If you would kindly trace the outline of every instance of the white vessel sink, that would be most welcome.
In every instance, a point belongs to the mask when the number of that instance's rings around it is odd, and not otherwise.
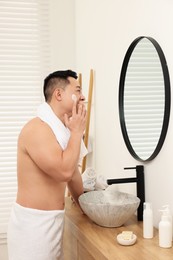
[[[79,198],[79,203],[81,207],[84,212],[92,221],[101,226],[108,227],[118,227],[123,225],[136,211],[140,203],[140,199],[134,195],[122,192],[117,191],[105,190],[100,190],[98,191],[92,191],[82,194]]]

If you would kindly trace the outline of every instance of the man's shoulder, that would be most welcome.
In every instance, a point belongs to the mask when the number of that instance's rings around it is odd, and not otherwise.
[[[35,118],[30,119],[23,127],[21,130],[21,132],[24,132],[31,128],[33,129],[34,128],[38,126],[41,122],[42,121],[38,119],[40,118],[35,117]]]
[[[28,143],[35,143],[39,142],[39,139],[42,143],[46,138],[44,137],[50,136],[51,132],[51,130],[47,124],[40,119],[40,118],[37,117],[30,120],[25,124],[20,133],[18,137],[18,145],[22,147],[27,147],[28,145]]]
[[[38,133],[39,135],[42,131],[43,134],[43,132],[47,133],[51,131],[50,127],[43,121],[40,118],[36,117],[34,118],[33,118],[26,123],[22,129],[20,135],[26,135],[24,136],[32,135],[36,135]]]

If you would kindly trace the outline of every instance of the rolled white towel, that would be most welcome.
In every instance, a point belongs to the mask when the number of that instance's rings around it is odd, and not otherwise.
[[[101,190],[107,189],[108,185],[104,176],[100,175],[97,176],[96,171],[91,167],[90,167],[86,169],[82,175],[82,179],[83,183],[84,191]]]
[[[92,168],[88,168],[83,172],[82,177],[83,184],[84,190],[85,191],[91,191],[95,189],[96,177],[97,177],[96,174],[95,170]]]
[[[98,175],[96,179],[95,188],[95,190],[105,190],[108,186],[107,182],[104,176],[102,175]]]

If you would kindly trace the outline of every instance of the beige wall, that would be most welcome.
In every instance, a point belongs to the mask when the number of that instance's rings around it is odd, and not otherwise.
[[[51,33],[50,33],[51,55],[51,71],[63,69],[69,69],[67,68],[75,69],[75,1],[73,0],[51,0],[50,3],[51,3],[50,12],[50,29]]]
[[[3,260],[8,260],[7,248],[6,244],[2,244],[4,245],[0,245],[0,259]]]
[[[76,0],[76,65],[77,69],[87,75],[91,66],[95,71],[95,94],[94,101],[95,115],[92,124],[95,124],[95,147],[95,167],[98,174],[102,174],[109,178],[131,176],[132,172],[126,172],[122,169],[127,166],[134,166],[141,163],[131,157],[127,150],[122,137],[119,121],[118,108],[118,94],[119,80],[122,63],[127,48],[134,39],[139,36],[150,36],[156,39],[162,47],[166,57],[170,74],[171,84],[173,80],[173,33],[172,29],[173,19],[172,13],[173,7],[173,2],[169,0],[164,1],[148,0],[112,0],[106,1],[94,0]],[[173,122],[171,117],[167,136],[163,148],[157,157],[151,163],[145,163],[146,200],[153,203],[154,213],[154,222],[157,227],[160,218],[159,209],[165,204],[170,204],[173,211],[173,194],[172,190],[173,180],[172,158],[173,150]],[[129,185],[124,190],[131,190],[135,188]]]

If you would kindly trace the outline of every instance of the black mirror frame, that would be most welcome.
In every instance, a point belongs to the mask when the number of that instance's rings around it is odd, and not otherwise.
[[[157,41],[150,37],[142,36],[140,36],[133,41],[129,47],[125,55],[123,62],[120,76],[119,89],[119,114],[121,129],[126,146],[132,156],[139,161],[145,162],[153,160],[158,154],[160,151],[163,145],[167,132],[169,122],[171,105],[171,97],[170,82],[169,73],[166,60],[163,52],[160,46],[157,42]],[[130,58],[132,53],[134,49],[138,43],[142,38],[146,38],[152,42],[157,51],[161,64],[163,72],[165,91],[165,100],[164,115],[162,128],[159,140],[157,145],[154,151],[148,159],[144,160],[139,157],[134,150],[130,142],[127,131],[125,122],[124,109],[124,86],[127,69]]]

